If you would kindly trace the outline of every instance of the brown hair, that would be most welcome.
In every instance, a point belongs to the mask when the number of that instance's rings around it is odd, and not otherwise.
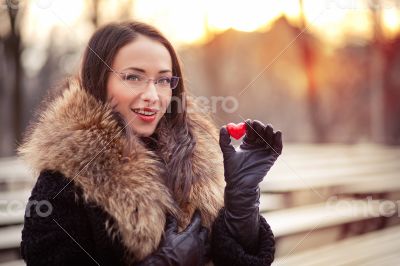
[[[188,200],[191,185],[196,182],[196,178],[193,174],[191,161],[195,143],[188,121],[186,110],[186,94],[179,60],[173,47],[169,41],[155,28],[147,24],[133,21],[118,23],[110,23],[98,29],[90,39],[87,47],[84,53],[80,74],[80,81],[82,87],[96,98],[104,103],[106,102],[106,85],[112,63],[116,55],[120,48],[136,39],[139,35],[143,35],[161,43],[169,52],[171,57],[173,75],[180,77],[180,81],[177,87],[173,90],[172,97],[173,98],[167,111],[159,123],[155,132],[158,138],[158,148],[166,164],[168,172],[165,180],[167,185],[171,190],[175,198],[180,205]]]

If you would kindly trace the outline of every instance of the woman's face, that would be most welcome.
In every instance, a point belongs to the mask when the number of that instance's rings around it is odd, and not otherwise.
[[[140,34],[135,40],[120,48],[115,57],[111,66],[114,72],[110,72],[107,84],[107,100],[110,101],[113,108],[121,114],[130,128],[141,136],[150,136],[154,131],[158,123],[166,111],[171,100],[172,92],[171,88],[157,88],[153,81],[163,77],[172,77],[172,64],[171,57],[167,49],[160,43]],[[138,87],[134,85],[140,76],[152,80]]]

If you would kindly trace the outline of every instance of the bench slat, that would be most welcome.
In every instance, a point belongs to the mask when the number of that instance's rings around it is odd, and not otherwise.
[[[2,228],[0,228],[0,236],[1,234],[0,243],[0,249],[16,248],[20,246],[21,238],[21,234],[23,226],[22,225],[19,225],[15,226],[10,226]]]
[[[400,226],[394,226],[382,230],[376,231],[359,236],[344,240],[322,247],[294,255],[281,257],[276,259],[273,265],[278,266],[306,265],[310,266],[317,265],[364,265],[362,261],[368,261],[371,257],[377,259],[387,257],[393,257],[393,254],[399,254],[400,238]],[[387,265],[385,264],[373,264],[376,265]]]
[[[375,214],[379,214],[379,201],[372,201],[367,204],[367,201],[361,200],[346,200],[342,199],[338,201],[333,201],[328,204],[324,203],[279,210],[261,214],[269,223],[275,236],[279,237],[303,232],[307,232],[314,229],[319,229],[351,222],[360,221],[376,217]]]

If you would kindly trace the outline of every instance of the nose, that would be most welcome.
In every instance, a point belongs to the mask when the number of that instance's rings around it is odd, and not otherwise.
[[[150,104],[149,105],[153,104],[159,100],[159,96],[157,92],[157,90],[153,81],[150,81],[146,86],[146,87],[142,94],[141,95],[141,99],[146,102]]]

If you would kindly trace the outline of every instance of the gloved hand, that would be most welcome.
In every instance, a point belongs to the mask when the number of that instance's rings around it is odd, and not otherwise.
[[[282,151],[282,133],[278,130],[275,134],[271,125],[266,126],[262,123],[256,120],[252,121],[248,119],[246,121],[246,133],[240,146],[236,149],[232,146],[230,136],[225,126],[220,129],[220,146],[223,153],[224,165],[224,173],[226,184],[224,196],[225,210],[225,223],[231,235],[243,246],[245,250],[251,250],[258,245],[259,225],[259,205],[260,191],[259,184],[270,169]]]
[[[161,243],[157,251],[156,251],[137,265],[155,265],[159,266],[172,265],[191,265],[198,266],[203,265],[208,261],[209,251],[209,245],[207,241],[208,237],[208,228],[201,226],[201,217],[200,212],[196,210],[192,218],[191,222],[183,232],[177,234],[177,222],[175,218],[169,215],[168,214],[164,238]]]

